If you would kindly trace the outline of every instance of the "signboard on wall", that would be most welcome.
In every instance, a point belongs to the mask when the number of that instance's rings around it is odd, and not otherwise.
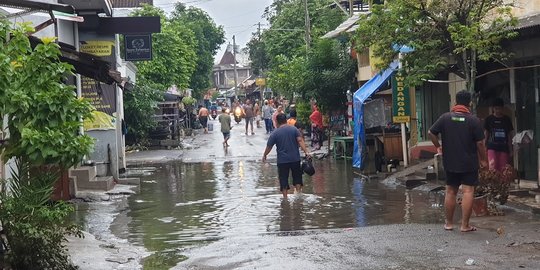
[[[342,110],[335,110],[330,112],[330,117],[328,125],[330,130],[337,131],[341,131],[345,130],[346,122],[346,112]]]
[[[256,78],[256,85],[259,86],[266,86],[266,78]]]
[[[102,83],[90,78],[83,76],[81,79],[82,97],[90,100],[91,104],[96,110],[92,113],[94,119],[85,119],[84,124],[85,130],[103,130],[116,129],[115,119],[116,107],[116,87],[114,84],[110,85]],[[112,68],[115,66],[114,41],[81,41],[80,51],[98,56],[99,56],[111,63]]]
[[[143,34],[141,35],[124,35],[125,51],[125,61],[143,61],[152,60],[152,38],[151,34]]]
[[[393,115],[393,119],[392,119],[394,123],[406,123],[410,122],[411,118],[410,107],[410,101],[409,88],[405,84],[405,76],[402,70],[398,70],[392,77],[392,83]]]

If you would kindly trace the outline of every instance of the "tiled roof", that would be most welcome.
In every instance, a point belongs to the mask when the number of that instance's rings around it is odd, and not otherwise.
[[[231,64],[229,65],[234,65],[235,60],[234,57],[233,53],[229,51],[226,51],[221,59],[221,60],[219,64],[222,65]]]
[[[146,4],[153,5],[153,0],[112,0],[113,6],[115,8],[129,8],[140,7],[142,4]]]

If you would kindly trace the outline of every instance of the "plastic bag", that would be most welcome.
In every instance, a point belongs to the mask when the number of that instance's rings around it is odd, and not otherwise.
[[[315,169],[313,166],[311,158],[304,158],[301,165],[302,167],[303,172],[310,176],[313,176],[315,173]]]

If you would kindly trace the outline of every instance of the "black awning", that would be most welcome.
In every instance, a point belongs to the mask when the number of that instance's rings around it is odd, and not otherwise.
[[[79,24],[79,30],[88,31],[95,31],[100,34],[106,35],[111,34],[133,34],[156,33],[162,32],[161,31],[160,17],[156,16],[144,17],[100,17],[96,15],[83,15],[84,19],[84,22]]]
[[[59,43],[61,52],[60,61],[68,63],[74,66],[75,72],[79,74],[93,79],[107,84],[111,84],[115,82],[121,83],[121,77],[117,71],[111,70],[111,66],[109,62],[91,54],[76,51],[70,44]],[[33,48],[42,42],[39,38],[33,36],[28,37]]]
[[[48,11],[56,11],[72,14],[76,13],[73,7],[69,5],[61,4],[46,3],[42,2],[26,0],[0,0],[0,6],[15,8],[19,9],[23,8],[24,9],[38,10],[50,12]]]

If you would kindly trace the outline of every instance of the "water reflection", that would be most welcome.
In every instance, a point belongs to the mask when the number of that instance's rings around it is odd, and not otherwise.
[[[366,220],[364,208],[363,206],[366,204],[366,199],[363,193],[365,181],[364,181],[360,178],[355,178],[353,183],[353,187],[352,191],[355,198],[354,205],[355,206],[355,210],[356,224],[359,226],[366,226]]]
[[[288,201],[283,201],[278,190],[277,169],[275,164],[263,164],[254,160],[217,160],[212,162],[198,163],[170,163],[157,167],[154,174],[142,176],[141,193],[129,198],[130,209],[129,240],[142,245],[152,251],[161,251],[160,259],[171,257],[168,253],[176,253],[184,247],[233,236],[247,237],[259,234],[333,228],[344,228],[373,225],[410,222],[419,223],[443,222],[441,194],[387,188],[376,180],[364,181],[355,177],[349,165],[341,161],[315,163],[317,174],[310,178],[305,176],[304,194],[291,195]]]
[[[304,199],[300,196],[294,197],[292,201],[286,200],[282,200],[280,209],[279,222],[279,231],[289,231],[302,230],[304,227],[305,214],[304,209]]]

